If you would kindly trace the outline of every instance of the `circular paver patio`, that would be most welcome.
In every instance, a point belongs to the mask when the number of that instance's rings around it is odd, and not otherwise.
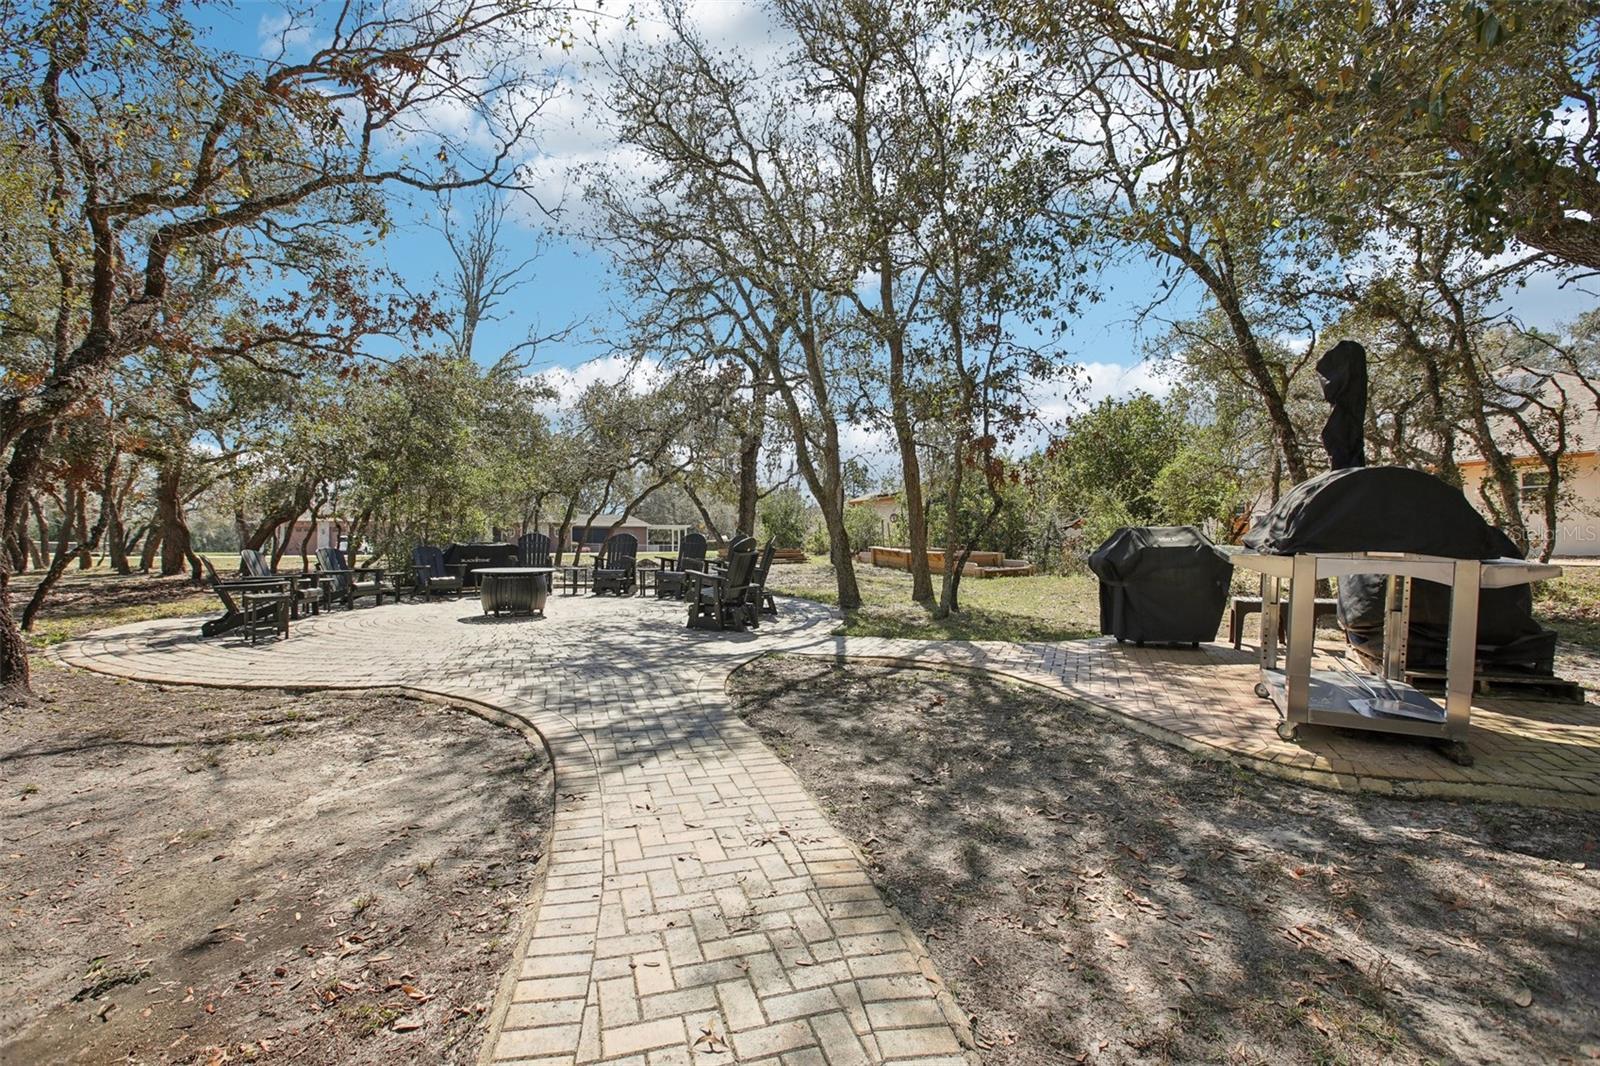
[[[550,1063],[726,1061],[729,1045],[743,1063],[975,1062],[968,1029],[917,940],[879,896],[853,847],[834,831],[799,782],[730,710],[724,687],[731,670],[764,652],[893,660],[921,667],[974,670],[1041,686],[1112,713],[1146,733],[1268,772],[1338,788],[1497,798],[1600,809],[1600,735],[1591,706],[1524,704],[1475,708],[1472,739],[1477,765],[1458,768],[1424,745],[1306,729],[1298,745],[1276,739],[1272,707],[1253,696],[1250,658],[1215,644],[1197,651],[1124,648],[1106,640],[1024,645],[834,637],[835,614],[805,601],[783,601],[781,618],[748,635],[685,630],[683,608],[653,600],[556,596],[545,619],[483,617],[472,600],[365,608],[297,622],[291,640],[254,646],[228,639],[201,641],[195,619],[150,621],[96,633],[55,650],[62,662],[149,682],[297,688],[394,686],[469,703],[538,732],[556,767],[556,820],[542,900],[515,973],[507,976],[486,1056],[498,1061]]]
[[[495,709],[534,727],[550,749],[556,771],[556,818],[544,890],[522,958],[502,997],[491,1047],[496,1062],[689,1062],[698,1052],[727,1063],[729,1045],[740,1062],[829,1062],[965,1063],[971,1038],[918,942],[884,904],[852,847],[834,831],[797,780],[732,712],[723,693],[728,671],[765,649],[808,644],[832,627],[834,617],[816,604],[785,603],[783,617],[748,635],[686,630],[683,608],[651,599],[552,598],[546,618],[485,618],[472,600],[365,608],[301,621],[288,641],[253,646],[231,639],[199,640],[195,620],[164,620],[108,630],[58,648],[64,662],[131,678],[160,682],[283,687],[397,686]]]

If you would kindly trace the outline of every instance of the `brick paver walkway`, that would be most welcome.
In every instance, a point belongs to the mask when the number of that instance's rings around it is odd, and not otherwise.
[[[556,769],[556,819],[543,897],[516,972],[507,977],[485,1058],[517,1063],[757,1063],[806,1066],[875,1062],[952,1064],[976,1061],[967,1028],[918,941],[881,899],[852,846],[836,833],[791,773],[733,713],[723,693],[729,672],[761,651],[872,658],[1003,675],[1085,701],[1152,735],[1270,772],[1336,787],[1474,796],[1600,808],[1600,730],[1593,705],[1489,704],[1473,712],[1474,768],[1455,767],[1423,744],[1307,728],[1298,745],[1276,739],[1271,706],[1253,696],[1250,658],[1215,644],[1197,651],[1124,648],[1107,641],[1022,645],[832,637],[833,615],[818,605],[786,600],[782,619],[746,636],[687,631],[681,609],[652,600],[555,597],[547,619],[483,619],[474,600],[361,609],[296,623],[292,640],[253,647],[231,640],[199,641],[194,620],[162,620],[104,631],[56,649],[63,662],[149,681],[278,687],[403,687],[494,708],[534,728],[550,749]]]
[[[252,647],[233,640],[199,641],[194,620],[164,620],[108,630],[58,649],[65,662],[143,680],[248,686],[360,687],[395,685],[487,705],[531,723],[550,748],[556,771],[556,818],[543,896],[516,974],[506,982],[487,1056],[498,1062],[660,1064],[699,1062],[834,1066],[876,1062],[966,1066],[970,1035],[917,939],[884,904],[852,846],[836,833],[795,777],[730,710],[723,688],[729,670],[770,646],[801,646],[832,628],[832,615],[819,606],[786,602],[784,617],[747,636],[685,630],[683,608],[651,600],[557,596],[544,619],[483,619],[475,600],[359,609],[295,623],[291,640]]]

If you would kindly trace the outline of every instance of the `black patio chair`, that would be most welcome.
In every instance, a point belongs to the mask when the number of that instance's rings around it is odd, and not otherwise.
[[[741,530],[737,530],[719,551],[719,557],[714,560],[709,560],[709,568],[714,569],[721,569],[726,567],[732,551],[743,541],[749,540],[753,551],[755,543],[753,536]]]
[[[770,540],[760,554],[752,574],[745,601],[745,608],[747,620],[752,627],[759,627],[761,613],[776,614],[775,602],[765,588],[767,578],[776,550],[774,545]]]
[[[527,567],[552,567],[551,543],[547,535],[535,532],[523,534],[517,541],[519,565]],[[547,594],[553,589],[553,574],[543,577]]]
[[[414,590],[430,600],[439,595],[452,594],[459,599],[462,593],[464,582],[465,564],[457,564],[453,567],[446,564],[443,550],[437,546],[421,545],[413,549],[411,558]]]
[[[395,595],[395,587],[387,581],[385,569],[376,567],[350,567],[342,550],[335,548],[320,548],[316,553],[321,574],[327,578],[332,598],[353,607],[360,598],[371,596],[377,605],[382,605],[384,595]]]
[[[240,569],[246,579],[281,579],[289,582],[292,589],[291,614],[298,618],[303,611],[318,615],[322,606],[328,602],[328,595],[322,583],[315,575],[299,574],[283,574],[273,568],[258,549],[241,549],[240,554]]]
[[[271,577],[266,578],[246,577],[224,579],[219,576],[210,560],[200,556],[209,584],[223,605],[224,614],[202,623],[201,635],[209,637],[242,628],[248,633],[253,644],[261,635],[281,635],[287,639],[292,596],[292,583],[287,578]]]
[[[719,572],[688,571],[689,584],[687,591],[689,601],[688,626],[693,628],[746,629],[749,616],[746,603],[757,559],[754,539],[746,537],[733,542],[726,556],[726,567]]]
[[[622,596],[631,595],[634,590],[636,578],[637,539],[632,534],[616,534],[609,539],[596,557],[591,585],[592,592],[596,594],[611,592]]]
[[[664,564],[657,575],[656,595],[658,599],[670,597],[676,599],[683,599],[687,586],[686,572],[692,570],[705,570],[707,543],[705,536],[698,533],[689,533],[682,538],[676,559]]]

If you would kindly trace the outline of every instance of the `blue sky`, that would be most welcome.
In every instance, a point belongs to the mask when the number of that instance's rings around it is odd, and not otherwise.
[[[501,319],[480,326],[478,356],[490,360],[534,332],[545,333],[571,323],[584,323],[568,340],[539,351],[541,366],[572,368],[608,352],[607,338],[618,336],[620,320],[612,305],[607,255],[580,243],[549,237],[543,255],[528,273],[528,282],[508,300]],[[1160,386],[1147,367],[1140,366],[1144,345],[1159,333],[1163,321],[1189,317],[1201,306],[1201,294],[1194,284],[1181,284],[1140,332],[1134,319],[1163,289],[1167,270],[1158,262],[1132,255],[1097,272],[1101,301],[1084,306],[1061,345],[1063,357],[1089,366],[1090,397]],[[602,158],[605,151],[581,95],[588,84],[580,58],[568,64],[570,95],[552,106],[539,139],[542,153],[535,158],[546,200],[555,200],[568,164]],[[413,290],[434,288],[438,276],[448,270],[448,253],[442,238],[424,221],[434,205],[423,201],[395,206],[397,226],[372,257],[404,275]],[[759,6],[738,0],[702,0],[696,18],[713,39],[749,54],[776,47]],[[209,9],[203,18],[222,46],[258,55],[284,19],[281,4],[245,1],[230,8]],[[1559,289],[1554,278],[1545,275],[1512,297],[1507,305],[1528,323],[1548,327],[1571,319],[1597,302],[1591,294]],[[534,210],[524,210],[506,234],[516,245],[511,254],[521,256],[540,239]],[[614,23],[607,33],[623,32]]]

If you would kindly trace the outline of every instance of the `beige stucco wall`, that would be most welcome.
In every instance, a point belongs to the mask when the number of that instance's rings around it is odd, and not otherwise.
[[[892,534],[892,521],[899,509],[899,501],[895,497],[872,499],[860,504],[874,512],[880,520],[881,532],[881,541],[887,544]]]
[[[1592,454],[1573,456],[1567,478],[1568,495],[1571,501],[1562,512],[1558,525],[1554,555],[1577,557],[1600,556],[1600,461]],[[1482,508],[1482,484],[1486,471],[1482,463],[1474,463],[1462,467],[1464,491],[1474,504]],[[1536,508],[1526,508],[1523,515],[1535,544],[1541,543],[1545,531],[1541,512]]]

